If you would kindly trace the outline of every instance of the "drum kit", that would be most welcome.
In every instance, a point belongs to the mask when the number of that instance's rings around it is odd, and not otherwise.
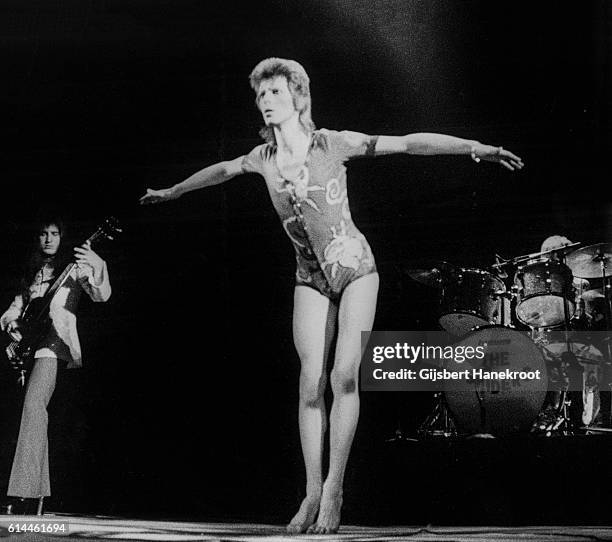
[[[580,402],[582,426],[592,423],[599,407],[599,391],[610,391],[609,370],[612,360],[610,348],[611,313],[610,278],[612,274],[612,243],[603,243],[577,248],[581,243],[571,243],[559,248],[503,260],[498,255],[497,262],[487,269],[459,267],[444,261],[427,261],[404,270],[410,278],[436,290],[438,324],[459,344],[469,346],[481,344],[502,345],[509,368],[539,370],[546,377],[537,385],[508,386],[487,390],[459,380],[444,381],[444,390],[436,393],[436,406],[418,430],[419,437],[470,435],[489,436],[526,431],[550,436],[575,434],[578,425],[570,414],[571,401]],[[579,401],[571,390],[581,390]],[[605,424],[610,413],[602,411]]]

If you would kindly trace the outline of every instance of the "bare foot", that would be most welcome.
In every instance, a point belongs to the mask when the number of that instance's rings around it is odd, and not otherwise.
[[[319,496],[313,497],[307,497],[302,502],[298,511],[287,526],[287,532],[293,534],[303,533],[314,524],[321,500]]]
[[[312,525],[308,528],[307,533],[314,534],[332,534],[337,532],[340,524],[341,511],[342,505],[342,490],[329,490],[324,487],[321,499],[320,508],[316,523]]]

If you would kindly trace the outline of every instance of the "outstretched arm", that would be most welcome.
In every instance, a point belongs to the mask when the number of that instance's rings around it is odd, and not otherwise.
[[[475,140],[470,140],[442,134],[432,133],[415,133],[402,136],[379,136],[374,151],[377,155],[381,154],[404,153],[420,155],[459,154],[471,156],[477,163],[481,160],[499,163],[510,170],[521,169],[524,165],[521,158],[511,152],[499,147],[483,144]]]
[[[171,187],[158,190],[147,189],[146,194],[139,199],[141,204],[149,204],[167,201],[175,199],[187,192],[219,184],[224,182],[243,172],[242,167],[243,156],[233,160],[220,162],[200,170],[183,181]]]

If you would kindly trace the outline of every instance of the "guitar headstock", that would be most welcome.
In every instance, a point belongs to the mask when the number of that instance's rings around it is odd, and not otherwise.
[[[94,233],[86,240],[86,242],[93,243],[101,238],[105,238],[110,240],[114,240],[115,235],[122,232],[119,222],[115,217],[111,216],[105,219],[98,227]]]
[[[116,235],[122,232],[119,221],[116,217],[110,216],[105,219],[101,225],[99,229],[101,235],[110,240],[113,240]]]

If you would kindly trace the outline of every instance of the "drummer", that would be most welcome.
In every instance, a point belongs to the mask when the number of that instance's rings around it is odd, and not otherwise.
[[[563,254],[559,252],[555,252],[566,246],[576,244],[564,236],[560,235],[553,235],[546,238],[541,245],[540,253],[549,253],[542,256],[552,261],[559,261],[563,263]],[[573,277],[573,284],[576,295],[576,307],[578,308],[582,294],[589,289],[590,285],[588,280],[577,277]],[[586,316],[590,318],[590,314]]]
[[[576,294],[575,298],[576,308],[576,314],[572,321],[572,327],[581,331],[597,329],[605,329],[603,321],[605,317],[605,300],[600,288],[594,289],[590,282],[585,279],[577,277],[573,277],[573,284]],[[565,246],[575,244],[566,237],[559,235],[553,235],[544,240],[541,246],[540,252],[548,252],[560,249]],[[562,261],[558,252],[553,252],[545,256],[554,261]]]
[[[542,253],[551,251],[558,250],[565,246],[575,244],[565,236],[557,235],[553,235],[545,239],[542,244],[540,250]],[[553,253],[547,256],[552,260],[558,261],[560,260],[559,256],[557,252],[553,252]]]

